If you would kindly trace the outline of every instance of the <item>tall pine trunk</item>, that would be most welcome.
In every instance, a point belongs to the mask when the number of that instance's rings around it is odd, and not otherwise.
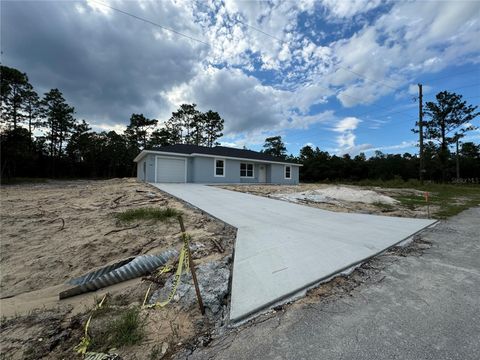
[[[442,168],[441,173],[442,171],[442,183],[445,183],[446,177],[447,157],[447,153],[446,132],[445,123],[445,119],[444,116],[441,120],[441,147],[440,160]]]

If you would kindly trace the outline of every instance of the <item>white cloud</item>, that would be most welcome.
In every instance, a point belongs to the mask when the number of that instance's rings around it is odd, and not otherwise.
[[[169,111],[173,110],[181,104],[195,102],[201,110],[214,109],[225,119],[225,135],[230,136],[239,136],[243,133],[249,134],[290,129],[306,129],[314,124],[330,122],[334,117],[333,111],[327,111],[312,115],[308,114],[310,107],[303,99],[304,94],[311,99],[310,105],[322,101],[317,93],[318,100],[313,100],[315,91],[320,93],[321,89],[302,89],[298,91],[280,90],[271,86],[263,85],[253,76],[249,76],[238,69],[219,69],[211,67],[205,71],[201,71],[189,82],[162,93],[163,98],[169,102]]]
[[[350,131],[343,133],[337,137],[337,140],[338,146],[346,152],[351,148],[355,146],[355,139],[356,137],[354,133]]]
[[[236,142],[227,142],[224,141],[220,142],[220,144],[221,146],[237,148],[242,148],[243,146]]]
[[[105,131],[107,132],[114,131],[118,133],[123,133],[124,130],[125,132],[126,127],[125,125],[119,124],[112,124],[114,125],[107,123],[97,123],[93,122],[89,125],[91,125],[93,131],[100,132]]]
[[[380,146],[376,147],[372,146],[368,149],[365,150],[366,152],[383,151],[398,150],[415,147],[417,143],[414,141],[402,141],[401,143],[392,145],[388,145]]]
[[[327,84],[344,88],[337,96],[344,106],[348,107],[360,104],[369,104],[388,94],[393,93],[408,83],[409,79],[414,78],[425,72],[437,72],[453,64],[463,64],[469,62],[478,62],[478,53],[480,49],[480,42],[478,42],[480,18],[474,15],[480,13],[480,2],[441,2],[427,1],[425,2],[395,2],[391,9],[377,20],[346,39],[339,39],[331,45],[336,59],[334,70],[324,77]],[[360,99],[349,98],[348,95],[360,97]]]
[[[337,123],[333,129],[333,131],[339,132],[343,132],[352,131],[356,129],[361,121],[361,120],[355,117],[346,117]]]
[[[88,0],[86,0],[86,5],[87,5],[92,9],[97,12],[103,15],[107,16],[111,15],[111,14],[113,10],[106,6],[102,5],[99,3],[94,1]],[[110,5],[108,0],[104,0],[103,3],[107,5]],[[80,7],[77,3],[76,8],[79,12],[80,10],[81,12]],[[81,9],[85,10],[83,7]]]
[[[419,89],[418,84],[410,84],[408,88],[408,94],[413,95],[417,95],[417,97],[419,93]],[[422,89],[423,94],[427,94],[431,92],[432,88],[432,87],[428,85],[424,85],[423,84]]]
[[[379,6],[382,2],[382,0],[372,0],[368,1],[362,0],[322,0],[322,4],[329,10],[332,16],[342,18],[350,18],[358,14],[364,13],[369,11]]]
[[[372,119],[369,120],[370,124],[368,127],[370,129],[374,130],[379,129],[383,127],[383,125],[387,124],[391,121],[390,120]]]
[[[352,146],[341,149],[339,149],[337,153],[340,155],[347,154],[351,155],[352,156],[356,155],[362,152],[368,152],[370,148],[371,149],[373,145],[369,144],[361,144],[357,145],[352,145]]]
[[[349,153],[352,154],[358,151],[365,145],[359,145],[361,146],[355,144],[356,136],[354,132],[357,128],[361,121],[360,119],[353,117],[346,117],[338,122],[332,129],[334,132],[341,133],[336,137],[336,141],[338,146],[337,152],[341,154]]]
[[[17,2],[7,2],[6,8],[15,10],[14,17],[3,15],[13,29],[19,23],[32,23],[39,30],[33,33],[21,27],[13,31],[5,31],[7,38],[6,45],[15,44],[16,51],[5,51],[8,61],[29,74],[31,80],[40,91],[54,87],[61,89],[83,117],[105,129],[112,128],[119,122],[125,123],[133,111],[164,120],[183,102],[196,102],[201,110],[211,109],[219,112],[225,119],[226,142],[237,143],[243,141],[262,142],[266,134],[284,132],[293,129],[307,129],[316,124],[331,124],[338,119],[328,107],[328,100],[335,95],[344,107],[371,104],[384,96],[394,93],[399,97],[417,93],[413,81],[422,73],[439,71],[448,66],[480,61],[479,22],[480,2],[390,2],[382,8],[383,1],[343,1],[323,0],[323,6],[313,0],[273,2],[229,0],[224,2],[206,0],[197,2],[183,1],[114,1],[114,6],[207,42],[208,46],[113,11],[92,1],[72,5],[67,2],[32,4],[27,8]],[[355,131],[361,122],[356,117],[339,120],[334,129],[339,147],[353,151],[368,145],[356,143]],[[346,38],[344,30],[322,36],[321,21],[345,25],[345,31],[356,30]],[[43,11],[57,21],[46,22],[34,15]],[[364,14],[373,9],[382,10],[384,14],[369,18]],[[383,123],[373,119],[370,128],[378,128]],[[61,57],[53,49],[64,49]]]

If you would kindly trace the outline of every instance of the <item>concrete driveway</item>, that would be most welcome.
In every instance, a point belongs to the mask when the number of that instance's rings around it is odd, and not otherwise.
[[[422,242],[412,244],[408,249],[408,256],[399,256],[394,252],[379,256],[354,276],[330,289],[327,296],[312,296],[307,303],[298,302],[285,310],[267,315],[245,326],[236,328],[217,337],[206,347],[199,346],[192,354],[189,348],[174,359],[205,360],[244,360],[257,359],[270,360],[291,359],[314,360],[322,359],[329,360],[478,360],[480,352],[480,244],[477,237],[480,232],[480,207],[462,213],[422,232]]]
[[[222,220],[238,229],[235,250],[232,285],[230,320],[239,321],[258,311],[286,298],[297,294],[305,288],[345,270],[383,251],[435,222],[431,220],[332,212],[286,202],[199,184],[151,184],[161,190],[185,201]]]

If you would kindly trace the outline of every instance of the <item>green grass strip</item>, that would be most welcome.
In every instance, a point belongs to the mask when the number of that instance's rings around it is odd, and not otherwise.
[[[119,221],[125,222],[129,222],[137,220],[150,220],[165,221],[171,218],[178,217],[176,216],[181,215],[181,212],[175,209],[171,208],[139,208],[135,209],[130,209],[120,213],[116,213],[115,216]]]

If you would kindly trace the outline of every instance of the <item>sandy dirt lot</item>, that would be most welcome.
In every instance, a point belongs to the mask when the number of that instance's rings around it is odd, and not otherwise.
[[[132,256],[157,253],[170,248],[181,248],[180,230],[178,222],[174,219],[163,222],[148,220],[134,221],[130,224],[118,223],[114,214],[128,209],[148,207],[163,208],[169,207],[182,211],[186,229],[192,237],[193,258],[196,265],[221,259],[232,254],[235,236],[234,229],[160,192],[154,188],[131,179],[115,179],[103,181],[52,181],[46,184],[3,186],[0,191],[1,199],[1,252],[0,256],[1,274],[1,309],[2,319],[0,344],[2,355],[9,359],[38,358],[76,358],[73,348],[80,340],[83,325],[96,301],[105,294],[109,294],[107,302],[111,309],[125,309],[141,303],[149,283],[138,278],[94,292],[58,301],[59,292],[69,287],[65,283],[68,279],[82,275],[94,269]],[[150,354],[170,352],[174,344],[187,341],[195,335],[207,331],[214,320],[202,317],[197,307],[186,309],[175,302],[162,311],[142,311],[141,315],[145,322],[146,336],[142,344],[117,352],[132,359],[150,358]],[[110,231],[137,224],[136,228],[105,235]],[[222,254],[211,239],[220,244],[225,250]]]
[[[278,185],[225,185],[219,186],[225,189],[249,193],[256,195],[268,197],[302,204],[331,211],[364,213],[371,214],[378,214],[390,216],[425,218],[433,216],[439,208],[431,205],[427,211],[427,206],[418,206],[415,208],[404,206],[394,197],[403,196],[414,196],[423,197],[423,192],[413,189],[392,189],[373,187],[369,188],[356,186],[321,184],[301,184],[292,186]]]

